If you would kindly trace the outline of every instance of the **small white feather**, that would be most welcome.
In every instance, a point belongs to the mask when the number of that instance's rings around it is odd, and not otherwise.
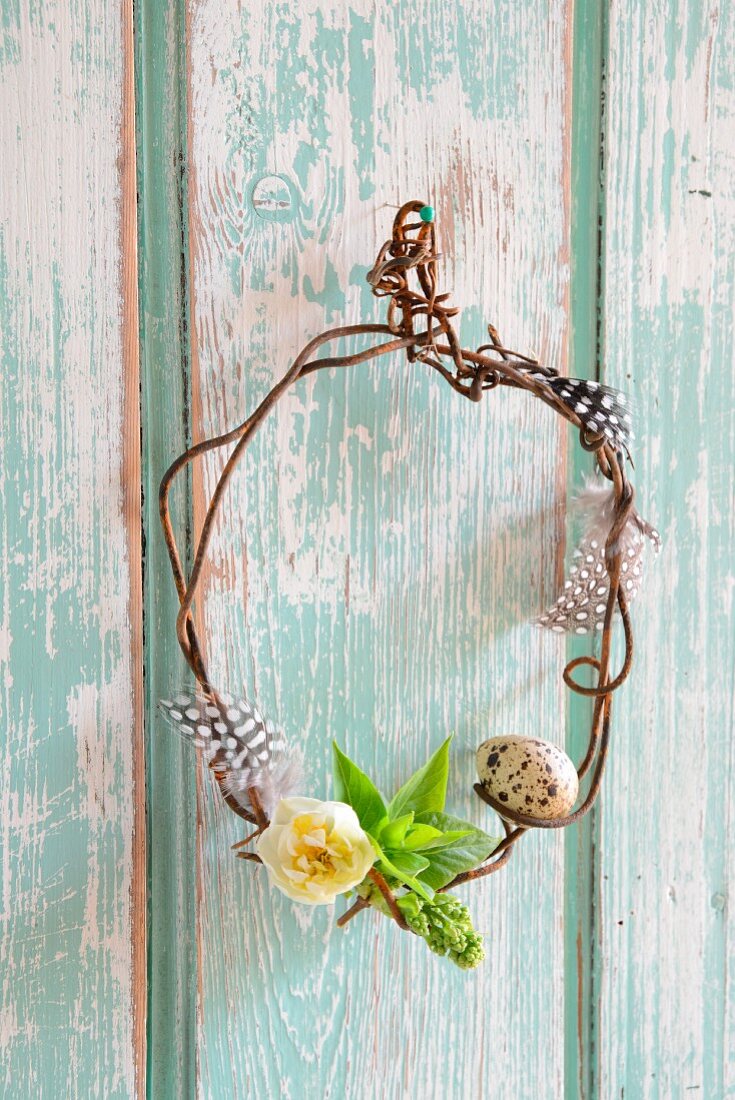
[[[614,521],[615,495],[608,482],[590,479],[572,502],[572,511],[581,522],[584,533],[573,555],[574,562],[565,581],[563,593],[556,602],[533,622],[556,633],[584,635],[603,629],[609,593],[609,580],[606,561],[606,544]],[[609,548],[610,552],[621,556],[621,587],[629,605],[637,594],[642,578],[644,553],[647,539],[657,554],[662,543],[658,532],[633,511],[618,539]]]
[[[594,478],[588,478],[583,489],[579,491],[572,502],[572,510],[584,530],[583,541],[587,542],[596,541],[604,546],[613,523],[615,506],[615,493],[609,482]],[[655,554],[659,552],[661,545],[661,539],[658,531],[645,521],[634,509],[618,541],[610,546],[610,552],[614,554],[620,551],[623,557],[628,556],[631,547],[637,545],[642,534],[651,541]]]
[[[288,758],[272,759],[268,766],[250,773],[244,786],[243,776],[230,773],[225,778],[223,787],[242,803],[246,787],[254,787],[258,792],[264,810],[269,819],[273,817],[277,805],[280,800],[302,792],[304,788],[304,768],[303,755],[300,750],[296,750]]]

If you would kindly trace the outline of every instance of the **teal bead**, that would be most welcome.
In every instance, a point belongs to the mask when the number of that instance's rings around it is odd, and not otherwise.
[[[428,223],[433,222],[435,213],[433,206],[427,205],[421,208],[419,212],[419,216],[422,221]]]

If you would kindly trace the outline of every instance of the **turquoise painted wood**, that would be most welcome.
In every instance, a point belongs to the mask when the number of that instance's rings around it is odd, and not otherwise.
[[[647,439],[636,466],[638,490],[666,534],[665,552],[636,615],[641,659],[637,675],[622,695],[618,716],[620,750],[612,758],[598,832],[599,900],[595,932],[599,944],[593,980],[599,1007],[596,1078],[600,1096],[735,1095],[735,1033],[731,880],[733,869],[733,591],[733,457],[735,441],[733,298],[735,239],[733,174],[735,12],[729,4],[680,2],[671,5],[624,3],[613,6],[608,32],[602,336],[606,378],[634,394]]]
[[[610,1099],[735,1096],[732,907],[733,340],[735,201],[732,167],[734,27],[731,5],[617,1],[399,0],[394,4],[144,0],[132,3],[44,4],[4,11],[0,32],[0,406],[1,414],[0,721],[7,764],[0,782],[0,1067],[0,1093],[15,1097],[390,1097]],[[456,974],[378,916],[362,915],[341,933],[331,913],[296,909],[228,851],[243,833],[188,750],[159,725],[154,700],[184,677],[174,638],[175,598],[158,526],[156,490],[163,469],[188,440],[234,425],[255,406],[306,340],[327,326],[382,315],[363,280],[400,201],[416,194],[436,206],[446,287],[462,309],[461,338],[474,347],[492,321],[507,341],[577,375],[601,378],[632,392],[637,408],[636,482],[642,511],[661,527],[666,547],[634,609],[636,670],[618,697],[612,758],[598,809],[576,830],[527,837],[504,873],[464,894],[488,940],[483,970]],[[231,520],[217,529],[201,615],[212,667],[221,679],[252,694],[306,745],[314,794],[328,795],[329,739],[334,736],[390,789],[450,730],[456,731],[450,805],[482,824],[493,820],[470,792],[475,743],[495,732],[541,733],[579,753],[588,711],[562,689],[560,669],[577,647],[537,634],[527,621],[553,594],[565,559],[565,498],[590,467],[549,411],[514,393],[493,393],[477,408],[399,357],[299,383],[264,428],[230,491]],[[221,460],[211,460],[175,498],[181,539],[199,519]]]
[[[140,480],[137,348],[132,32],[129,7],[104,0],[50,3],[4,5],[0,29],[0,420],[3,435],[0,447],[0,725],[3,759],[0,783],[0,1092],[6,1098],[143,1096],[146,995]]]

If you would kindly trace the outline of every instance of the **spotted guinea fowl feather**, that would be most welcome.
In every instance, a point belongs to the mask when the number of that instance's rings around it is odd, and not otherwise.
[[[533,622],[556,633],[572,633],[583,635],[603,629],[609,590],[609,578],[605,560],[606,542],[614,520],[614,491],[605,485],[590,482],[574,501],[574,509],[584,517],[584,534],[573,554],[573,561],[561,594],[555,603]],[[615,545],[610,548],[613,553],[620,552],[622,558],[620,584],[629,605],[637,596],[642,578],[647,540],[657,554],[662,543],[658,532],[633,512]]]
[[[577,415],[587,431],[593,434],[602,436],[618,450],[628,451],[634,440],[632,428],[632,408],[628,396],[622,392],[603,385],[595,381],[563,377],[549,377],[543,374],[536,374],[537,378],[546,382],[555,394]]]
[[[159,700],[159,708],[173,729],[202,752],[205,758],[222,776],[222,786],[243,805],[248,805],[247,789],[257,788],[265,813],[270,817],[279,799],[294,793],[299,787],[302,779],[303,763],[299,752],[286,753],[286,743],[282,733],[274,724],[265,718],[257,707],[244,697],[236,697],[228,693],[219,693],[216,701],[199,690],[183,689],[172,694],[172,698]]]

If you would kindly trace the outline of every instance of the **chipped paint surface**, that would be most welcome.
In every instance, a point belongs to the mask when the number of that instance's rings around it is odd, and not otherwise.
[[[134,527],[139,484],[135,310],[134,193],[127,190],[132,131],[123,118],[131,118],[128,22],[119,5],[100,1],[90,4],[47,3],[6,7],[0,38],[0,333],[0,418],[2,422],[0,614],[3,670],[0,709],[4,764],[0,781],[0,845],[3,883],[0,908],[0,1091],[6,1096],[129,1097],[143,1089],[142,1040],[145,1004],[139,948],[146,940],[139,891],[144,871],[136,826],[136,742],[142,735],[137,713],[136,680],[140,669],[139,526]]]
[[[391,4],[144,0],[136,6],[143,440],[146,547],[150,936],[150,1096],[341,1098],[660,1097],[732,1095],[735,1012],[729,890],[732,864],[733,326],[735,227],[732,161],[734,20],[727,4],[468,1]],[[475,347],[492,320],[508,343],[557,365],[629,390],[637,410],[636,484],[642,509],[662,530],[665,548],[634,608],[637,667],[616,702],[614,745],[599,810],[578,829],[527,838],[506,871],[464,895],[488,940],[484,969],[460,975],[381,919],[363,915],[340,933],[330,911],[296,909],[228,851],[242,833],[182,745],[164,733],[151,708],[183,675],[172,632],[175,600],[158,528],[155,493],[162,470],[187,439],[232,426],[257,404],[305,341],[328,325],[381,316],[364,280],[400,199],[427,198],[437,208],[444,286],[462,308],[462,342]],[[0,1092],[9,1096],[143,1096],[145,1002],[140,694],[142,687],[134,158],[130,2],[10,4],[0,27],[0,479],[0,719],[6,762],[0,780]],[[212,669],[236,691],[245,690],[306,746],[314,794],[329,795],[329,738],[334,737],[390,790],[452,729],[456,734],[449,800],[453,809],[485,824],[493,818],[470,792],[478,742],[511,731],[550,739],[578,756],[585,704],[570,704],[560,682],[565,642],[530,629],[562,574],[564,490],[585,468],[549,412],[516,393],[491,393],[479,408],[461,400],[435,376],[396,357],[300,382],[265,425],[228,492],[231,514],[214,539],[204,612]],[[182,536],[188,503],[198,517],[222,459],[211,459],[176,503]],[[604,139],[604,185],[598,189],[600,122]]]

